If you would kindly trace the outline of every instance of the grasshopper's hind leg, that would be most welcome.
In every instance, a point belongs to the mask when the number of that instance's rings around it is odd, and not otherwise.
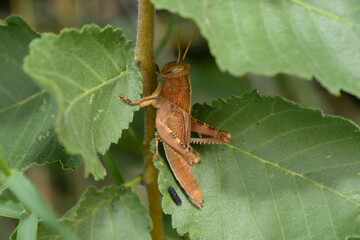
[[[191,138],[190,142],[197,143],[229,143],[231,139],[231,135],[230,133],[213,127],[194,118],[191,118],[191,130],[192,132],[196,132],[200,134],[201,137],[203,133],[204,134],[215,138],[201,138],[203,137],[197,138]]]
[[[191,146],[187,147],[184,142],[181,141],[176,135],[166,124],[161,121],[157,119],[156,122],[156,126],[158,133],[158,137],[174,151],[186,160],[186,161],[189,165],[193,165],[199,162],[200,160],[200,154],[194,150]]]

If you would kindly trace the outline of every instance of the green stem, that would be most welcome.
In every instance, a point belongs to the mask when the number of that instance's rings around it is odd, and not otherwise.
[[[179,16],[177,15],[172,15],[172,16],[168,25],[167,28],[166,32],[164,36],[161,40],[158,46],[155,51],[155,58],[157,59],[159,55],[165,46],[167,44],[174,29],[174,27],[177,23],[179,20]]]
[[[136,133],[133,127],[129,126],[128,131],[130,136],[136,145],[138,151],[143,155],[145,154],[144,149],[141,143],[141,141],[139,137]]]
[[[103,157],[106,164],[110,172],[110,173],[116,184],[116,185],[120,185],[124,183],[124,180],[113,158],[110,153],[110,151],[108,151],[104,157]]]
[[[127,187],[131,187],[136,185],[140,183],[142,179],[142,176],[140,175],[132,179],[131,180],[124,183],[123,186]]]

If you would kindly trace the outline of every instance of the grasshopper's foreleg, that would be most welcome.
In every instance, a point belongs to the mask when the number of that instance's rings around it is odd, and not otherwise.
[[[125,101],[132,105],[140,105],[140,107],[144,107],[146,106],[153,105],[155,102],[155,98],[151,97],[150,96],[139,99],[135,101],[130,100],[130,99],[125,96],[121,94],[119,97],[124,101]]]
[[[200,160],[200,154],[197,152],[191,147],[187,147],[176,135],[166,124],[159,120],[156,120],[156,126],[158,133],[158,137],[171,148],[171,149],[184,158],[189,165],[193,165],[199,162]]]
[[[191,118],[191,131],[199,133],[200,135],[203,134],[214,137],[215,138],[192,138],[189,140],[193,143],[229,143],[231,138],[231,134],[227,132],[213,127],[194,118]]]
[[[140,107],[146,107],[144,106],[154,105],[156,101],[156,99],[159,95],[161,91],[161,84],[159,84],[155,91],[150,95],[134,101],[131,100],[124,95],[122,94],[119,95],[119,98],[127,102],[132,105],[140,105]]]

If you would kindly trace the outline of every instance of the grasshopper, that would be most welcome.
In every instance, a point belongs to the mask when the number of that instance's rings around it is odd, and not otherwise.
[[[132,105],[138,105],[141,107],[152,105],[157,109],[156,118],[156,127],[157,131],[155,145],[156,152],[154,158],[158,158],[158,141],[162,140],[167,159],[175,177],[188,196],[192,203],[197,207],[202,208],[204,199],[203,192],[190,167],[200,161],[200,154],[191,147],[190,143],[229,143],[232,134],[215,128],[196,119],[191,116],[191,87],[189,74],[190,72],[190,65],[184,61],[185,57],[195,33],[195,30],[181,59],[181,51],[178,37],[178,60],[166,63],[158,74],[163,80],[152,94],[135,101],[130,100],[122,94],[118,97],[123,100]],[[199,134],[199,138],[194,138],[190,136],[191,132],[195,132]],[[202,133],[211,137],[213,138],[203,138]]]

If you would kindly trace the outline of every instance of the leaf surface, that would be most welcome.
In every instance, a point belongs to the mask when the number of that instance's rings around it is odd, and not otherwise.
[[[63,226],[63,224],[57,221],[57,217],[51,208],[47,205],[45,201],[40,194],[37,189],[26,176],[19,171],[13,170],[10,175],[5,180],[5,185],[16,197],[26,208],[27,212],[31,212],[34,214],[28,215],[27,213],[23,214],[20,220],[24,220],[24,232],[20,235],[23,236],[27,234],[27,233],[32,234],[36,233],[37,225],[37,221],[38,217],[43,220],[44,224],[59,234],[65,239],[77,240],[73,234],[69,232],[67,228]]]
[[[204,37],[208,39],[210,49],[215,58],[220,69],[239,76],[247,72],[252,72],[272,76],[278,73],[294,74],[307,79],[315,78],[332,93],[339,94],[340,89],[360,97],[360,67],[360,14],[358,0],[339,0],[330,2],[325,0],[244,0],[239,1],[231,0],[227,1],[217,0],[194,1],[190,0],[179,1],[165,0],[152,0],[158,9],[165,9],[178,13],[182,16],[193,19],[196,23]]]
[[[10,167],[23,170],[30,166],[34,162],[41,163],[58,160],[67,168],[74,168],[78,166],[80,161],[78,157],[66,154],[64,149],[58,142],[54,130],[55,117],[57,109],[55,101],[51,97],[46,91],[38,87],[29,76],[25,74],[22,68],[23,59],[29,52],[28,47],[29,43],[34,39],[40,36],[33,32],[19,16],[10,16],[4,22],[0,23],[0,132],[0,151],[2,156]]]
[[[18,203],[13,201],[9,199],[4,198],[0,198],[0,216],[11,218],[20,219],[20,218],[22,214],[25,210],[21,203]]]
[[[89,188],[75,207],[66,214],[62,221],[65,224],[81,239],[136,239],[140,240],[145,239],[150,239],[151,222],[146,209],[140,201],[138,196],[134,193],[127,189],[111,186],[98,191],[93,187]],[[51,233],[42,225],[39,226],[38,239],[43,239],[50,240],[59,238],[59,236]]]
[[[141,91],[140,73],[137,68],[133,49],[120,30],[109,26],[103,29],[95,25],[86,25],[81,30],[71,29],[65,29],[58,35],[48,33],[42,34],[41,38],[32,42],[30,46],[30,55],[25,59],[24,70],[37,80],[39,84],[49,91],[52,95],[56,97],[59,110],[56,128],[58,136],[69,152],[80,155],[84,158],[86,176],[90,173],[94,175],[95,179],[103,178],[106,173],[97,156],[98,152],[104,154],[112,142],[117,142],[123,129],[127,127],[132,118],[134,109],[118,99],[119,94],[124,94],[132,99],[138,99]]]
[[[348,236],[360,236],[360,177],[360,130],[356,125],[339,117],[324,116],[319,110],[306,109],[278,97],[263,97],[254,91],[238,97],[231,98],[226,101],[218,100],[211,105],[195,105],[193,115],[198,119],[218,128],[229,131],[233,136],[230,144],[198,146],[193,145],[202,155],[202,161],[192,168],[204,192],[204,208],[198,209],[191,204],[178,185],[164,160],[154,161],[160,171],[159,188],[164,196],[162,204],[165,212],[172,215],[173,225],[181,235],[189,231],[191,239],[344,239]],[[168,186],[173,186],[184,203],[180,206],[175,205],[167,191]]]
[[[16,235],[16,239],[21,240],[25,239],[30,240],[36,240],[37,238],[38,218],[36,213],[28,214],[29,213],[25,213],[21,216],[17,230]]]

